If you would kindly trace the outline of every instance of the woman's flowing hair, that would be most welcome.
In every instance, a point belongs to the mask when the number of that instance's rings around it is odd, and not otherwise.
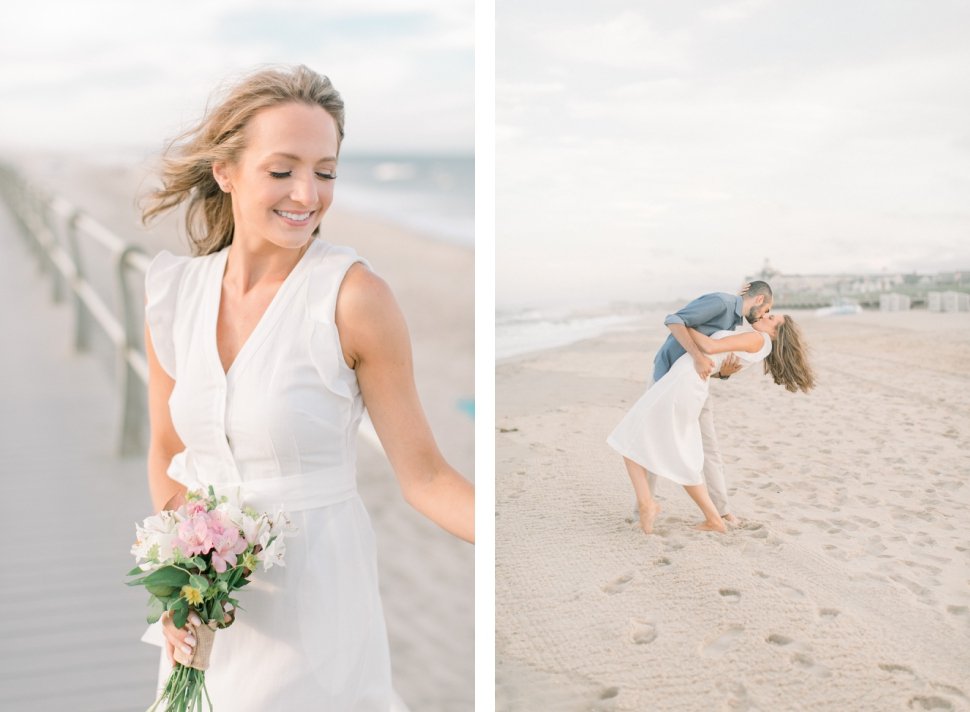
[[[185,225],[195,256],[204,255],[219,251],[232,242],[234,227],[231,197],[220,189],[212,173],[212,164],[222,162],[230,164],[237,159],[244,147],[244,128],[254,115],[266,108],[293,102],[320,106],[335,120],[338,136],[338,147],[344,136],[344,107],[342,99],[328,78],[300,64],[295,67],[273,67],[256,71],[228,89],[212,108],[208,108],[200,122],[171,141],[164,152],[161,176],[162,186],[147,195],[143,203],[142,222],[146,225],[155,218],[187,200]]]
[[[789,316],[785,314],[783,323],[779,325],[771,351],[764,361],[764,371],[771,374],[775,383],[784,386],[790,392],[801,390],[806,393],[816,386],[814,373],[808,361],[808,349],[800,329]]]

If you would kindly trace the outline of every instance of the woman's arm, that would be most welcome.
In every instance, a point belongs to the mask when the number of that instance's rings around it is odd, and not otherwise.
[[[701,350],[709,354],[737,351],[755,353],[763,347],[764,341],[760,333],[754,331],[740,333],[718,339],[713,339],[692,328],[687,330],[693,340]]]
[[[474,542],[474,487],[446,462],[438,449],[419,400],[413,377],[411,343],[404,317],[387,283],[359,263],[350,268],[338,293],[336,321],[346,363],[356,370],[363,398],[375,428],[400,484],[404,498],[410,505],[449,532],[469,542]]]
[[[145,335],[146,354],[149,370],[148,393],[148,402],[150,425],[150,439],[148,453],[148,479],[150,494],[155,512],[176,508],[188,488],[168,477],[166,473],[173,457],[184,449],[184,445],[177,434],[173,425],[168,404],[175,382],[165,371],[158,360],[155,353],[149,329],[146,324]]]

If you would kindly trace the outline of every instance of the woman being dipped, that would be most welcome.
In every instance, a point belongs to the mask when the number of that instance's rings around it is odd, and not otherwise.
[[[709,380],[700,378],[694,368],[690,354],[684,354],[673,364],[668,372],[645,392],[608,437],[607,442],[623,456],[635,489],[639,511],[650,515],[641,517],[641,525],[648,534],[660,509],[648,486],[647,472],[664,477],[682,485],[706,517],[696,528],[709,531],[725,532],[726,528],[703,483],[704,454],[699,418],[709,387]],[[768,314],[752,324],[753,331],[718,331],[709,337],[693,329],[688,330],[698,347],[713,358],[715,372],[729,353],[735,353],[743,368],[763,360],[766,374],[770,372],[775,382],[792,392],[807,392],[814,387],[814,375],[807,361],[807,349],[800,330],[790,316]]]
[[[428,425],[414,385],[408,327],[390,289],[352,249],[326,243],[318,236],[321,221],[332,202],[345,119],[342,100],[327,78],[303,67],[258,71],[235,86],[197,125],[172,144],[165,161],[161,188],[152,195],[145,220],[186,202],[186,224],[196,255],[190,258],[160,252],[146,274],[146,350],[148,355],[151,434],[148,467],[150,492],[157,510],[176,503],[189,486],[237,487],[244,501],[265,512],[283,508],[300,531],[288,540],[286,565],[255,576],[242,597],[244,613],[218,632],[207,675],[208,692],[217,708],[242,712],[273,709],[374,710],[402,709],[391,687],[388,644],[378,587],[373,531],[355,485],[356,434],[365,406],[409,504],[455,536],[474,541],[474,487],[443,460]],[[179,629],[163,616],[164,646],[160,667],[160,684],[176,659],[192,658],[192,625]]]

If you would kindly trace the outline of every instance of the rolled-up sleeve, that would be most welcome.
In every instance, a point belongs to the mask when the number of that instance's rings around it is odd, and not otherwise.
[[[724,314],[726,305],[724,300],[716,294],[708,294],[695,299],[676,312],[667,316],[664,321],[664,325],[677,324],[682,324],[689,327],[695,327],[712,321]]]

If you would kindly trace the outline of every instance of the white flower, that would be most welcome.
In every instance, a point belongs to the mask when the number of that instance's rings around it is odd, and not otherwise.
[[[264,533],[269,531],[269,523],[265,515],[257,515],[255,518],[248,513],[244,513],[241,519],[240,524],[245,540],[252,545],[260,542]]]
[[[180,518],[176,513],[168,510],[164,510],[157,514],[146,518],[140,526],[136,524],[136,541],[131,550],[132,554],[138,559],[143,559],[152,564],[162,564],[174,558],[174,541],[177,537],[177,528]]]
[[[219,503],[215,510],[222,512],[232,523],[241,528],[242,528],[242,523],[245,516],[238,505],[231,501]]]
[[[269,570],[273,565],[285,566],[284,558],[285,556],[285,545],[282,537],[277,536],[273,541],[263,548],[260,554],[264,572]],[[268,542],[269,536],[266,537]]]

